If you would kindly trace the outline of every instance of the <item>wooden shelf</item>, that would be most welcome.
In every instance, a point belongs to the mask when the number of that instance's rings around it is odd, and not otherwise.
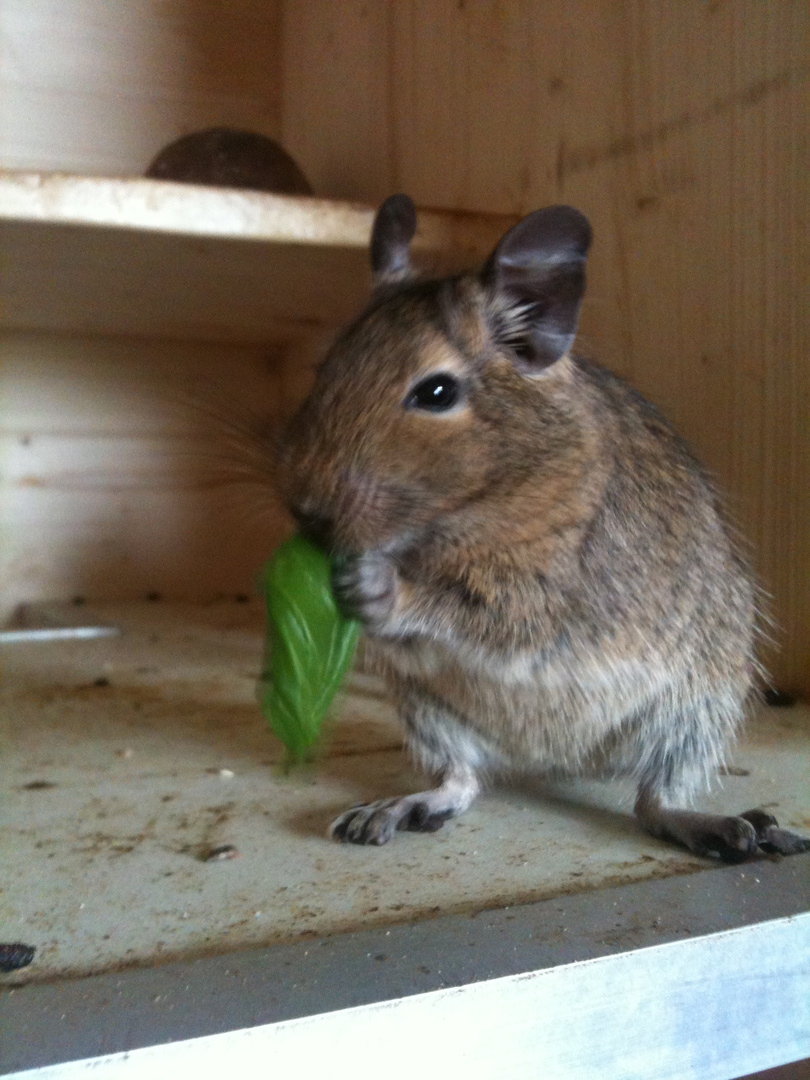
[[[110,179],[59,174],[0,171],[0,327],[205,340],[275,341],[296,336],[309,325],[337,324],[351,315],[367,294],[369,283],[367,251],[374,208],[345,202],[221,189],[143,179]],[[514,219],[506,216],[421,210],[413,248],[415,261],[425,270],[447,272],[481,262]]]
[[[341,809],[367,797],[419,790],[426,777],[414,773],[401,749],[402,735],[383,685],[362,670],[352,674],[317,772],[276,770],[283,750],[257,708],[254,688],[261,664],[264,618],[261,602],[221,601],[205,605],[158,602],[43,606],[25,611],[21,625],[118,627],[121,635],[74,641],[16,642],[3,645],[3,684],[0,690],[0,743],[3,747],[4,834],[13,839],[4,855],[4,930],[11,939],[44,946],[22,981],[66,977],[209,952],[295,941],[305,934],[318,936],[420,922],[437,913],[484,911],[560,896],[564,912],[571,894],[719,870],[719,865],[649,836],[628,818],[632,785],[581,781],[498,785],[434,837],[401,835],[382,852],[373,846],[348,849],[325,840],[327,826]],[[732,760],[737,769],[699,803],[715,813],[778,802],[779,824],[804,833],[810,810],[810,707],[799,705],[792,709],[764,709],[750,722]],[[211,882],[212,867],[201,860],[207,846],[231,842],[245,856],[227,867],[228,887]],[[759,878],[759,862],[739,869]]]

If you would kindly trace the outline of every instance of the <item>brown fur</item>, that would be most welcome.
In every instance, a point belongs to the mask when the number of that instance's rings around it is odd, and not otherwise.
[[[574,336],[589,231],[550,210],[515,240],[509,233],[482,274],[429,282],[404,281],[402,227],[386,274],[384,229],[375,234],[379,288],[368,308],[335,344],[320,368],[314,390],[290,425],[282,450],[280,476],[286,499],[304,528],[343,558],[335,589],[345,605],[363,618],[418,760],[443,779],[436,790],[347,812],[332,827],[339,838],[381,844],[398,828],[434,828],[473,799],[482,773],[527,770],[566,775],[632,775],[639,784],[638,813],[646,826],[698,850],[736,859],[757,848],[756,830],[747,820],[691,814],[691,827],[669,810],[716,770],[742,721],[754,677],[755,590],[702,469],[657,410],[620,379],[566,351],[557,358],[553,344]],[[404,406],[410,388],[435,371],[454,375],[465,390],[460,406],[440,415]]]

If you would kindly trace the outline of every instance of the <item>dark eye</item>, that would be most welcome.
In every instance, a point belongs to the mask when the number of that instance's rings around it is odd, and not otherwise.
[[[461,395],[461,386],[459,382],[454,376],[446,374],[437,374],[429,377],[417,384],[409,394],[405,402],[407,408],[421,409],[433,412],[442,412],[451,409],[458,401]]]

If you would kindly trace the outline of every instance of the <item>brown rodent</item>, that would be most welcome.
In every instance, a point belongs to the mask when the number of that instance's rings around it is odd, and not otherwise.
[[[294,159],[276,141],[257,133],[226,128],[211,128],[183,136],[164,147],[150,164],[145,174],[149,178],[279,193],[309,195],[313,191]]]
[[[355,843],[384,843],[399,829],[431,831],[469,806],[488,776],[529,771],[558,776],[632,776],[639,786],[635,812],[648,831],[733,862],[763,847],[784,852],[810,848],[761,811],[726,817],[691,812],[684,803],[718,768],[743,719],[755,677],[756,591],[702,468],[658,411],[627,384],[600,367],[572,355],[591,232],[587,219],[568,206],[531,213],[504,236],[480,273],[420,282],[409,274],[409,247],[416,225],[414,205],[403,195],[383,203],[375,221],[371,250],[375,290],[369,306],[339,338],[320,366],[314,388],[285,432],[278,461],[281,490],[302,531],[340,557],[334,583],[339,602],[362,620],[395,698],[410,748],[420,764],[440,778],[432,790],[349,809],[332,824],[332,836]]]

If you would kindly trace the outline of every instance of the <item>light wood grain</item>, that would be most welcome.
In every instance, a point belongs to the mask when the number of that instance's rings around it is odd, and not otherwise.
[[[278,418],[292,411],[310,383],[314,364],[344,321],[366,300],[369,288],[368,246],[374,208],[340,202],[208,189],[146,180],[117,180],[7,172],[0,176],[0,305],[2,309],[3,417],[6,428],[3,504],[4,556],[0,579],[3,612],[26,600],[82,595],[119,598],[153,592],[201,600],[221,592],[246,592],[261,561],[290,527],[265,491],[243,484],[224,484],[220,469],[234,454],[219,422],[260,408]],[[496,215],[425,211],[414,244],[415,258],[425,267],[445,270],[482,261],[512,219]],[[195,423],[179,429],[160,423],[179,378],[191,397],[200,389],[207,406],[194,412]],[[71,337],[43,335],[43,331],[71,332]],[[206,348],[194,341],[224,343]]]
[[[2,0],[0,20],[0,165],[13,168],[73,170],[88,173],[140,175],[161,147],[181,135],[210,126],[238,126],[277,138],[280,120],[280,0],[231,0],[225,9],[218,0],[128,0],[124,3],[105,0]]]
[[[810,253],[807,245],[810,9],[795,0],[687,0],[675,5],[653,0],[340,0],[240,0],[226,11],[212,0],[136,0],[124,8],[97,0],[7,0],[0,11],[0,164],[133,174],[169,138],[205,123],[238,123],[281,137],[321,195],[357,200],[337,233],[306,236],[306,209],[280,214],[262,197],[209,191],[195,199],[170,189],[82,187],[77,181],[23,182],[0,232],[5,327],[289,344],[289,360],[278,369],[280,402],[291,409],[308,382],[307,365],[316,351],[310,330],[326,336],[366,293],[365,248],[372,206],[392,190],[407,190],[422,207],[511,216],[557,200],[579,205],[596,227],[580,345],[632,380],[673,418],[728,493],[731,511],[748,536],[778,624],[781,649],[765,656],[780,685],[810,692]],[[506,221],[420,216],[422,258],[454,246],[456,262],[480,259]],[[331,214],[319,203],[317,228],[325,229]]]
[[[517,213],[562,200],[586,212],[596,229],[579,345],[631,380],[672,418],[727,492],[730,510],[748,538],[778,626],[779,650],[765,649],[765,659],[779,685],[810,692],[810,294],[807,222],[810,217],[808,131],[810,127],[810,8],[793,0],[663,4],[654,0],[517,0],[509,5],[490,0],[397,0],[371,5],[353,0],[338,5],[287,0],[284,10],[285,75],[282,134],[316,184],[329,183],[335,161],[342,162],[341,191],[354,198],[378,198],[387,183],[427,205]],[[328,46],[355,34],[357,53]],[[339,86],[342,108],[331,113],[328,101]]]
[[[100,1073],[112,1080],[172,1080],[177,1075],[194,1074],[206,1080],[233,1069],[246,1078],[261,1075],[271,1059],[281,1075],[329,1075],[336,1080],[366,1080],[384,1074],[392,1080],[408,1080],[415,1075],[452,1076],[462,1073],[469,1080],[559,1078],[578,1080],[625,1080],[629,1077],[689,1077],[693,1080],[720,1080],[804,1058],[810,1048],[806,1004],[810,913],[733,930],[623,952],[624,939],[617,935],[614,954],[493,979],[477,976],[476,980],[426,993],[416,993],[346,1008],[52,1066],[20,1075],[23,1080],[84,1080]]]
[[[336,324],[350,317],[367,298],[370,286],[368,247],[374,207],[343,202],[229,190],[147,180],[104,179],[11,171],[0,174],[0,309],[5,327],[236,341],[295,340],[313,324]],[[424,210],[413,245],[415,260],[424,267],[446,271],[481,263],[513,219],[506,216]]]
[[[168,599],[209,600],[220,594],[254,593],[254,576],[271,550],[288,531],[289,523],[274,501],[267,457],[250,433],[270,430],[279,421],[279,355],[266,347],[71,337],[60,335],[6,333],[1,336],[2,396],[0,403],[0,593],[3,617],[19,603],[76,596],[127,599],[157,592]]]

